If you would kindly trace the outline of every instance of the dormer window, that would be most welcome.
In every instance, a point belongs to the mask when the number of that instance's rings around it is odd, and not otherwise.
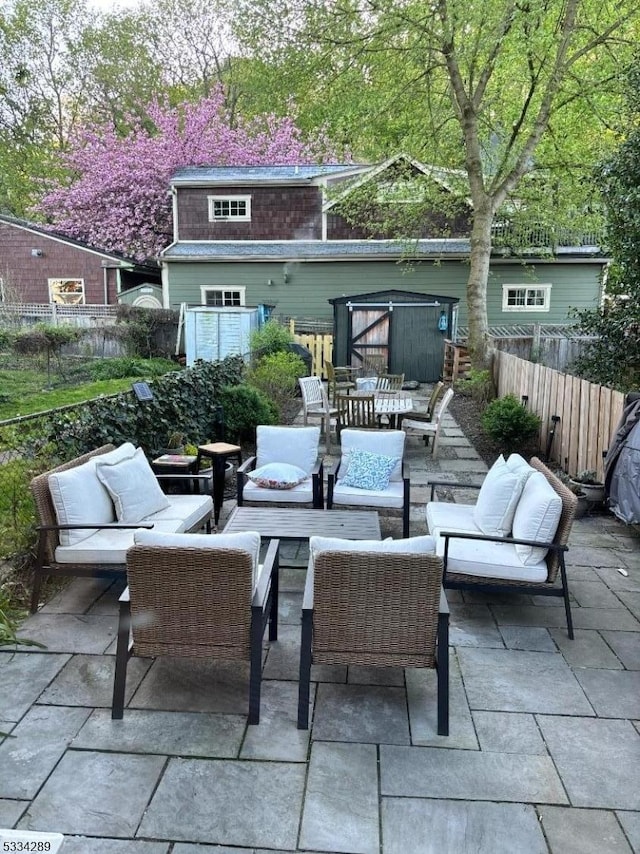
[[[231,196],[208,196],[209,214],[209,221],[243,221],[247,222],[251,220],[251,195],[235,195]]]

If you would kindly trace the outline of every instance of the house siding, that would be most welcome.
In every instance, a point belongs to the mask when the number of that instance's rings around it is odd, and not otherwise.
[[[23,302],[46,303],[50,301],[48,283],[49,278],[79,278],[84,279],[85,304],[104,304],[104,269],[102,259],[111,264],[117,263],[105,256],[59,241],[44,234],[0,221],[0,275],[9,290],[16,293]],[[116,301],[116,270],[107,269],[108,291],[108,303]],[[32,255],[32,249],[39,249],[43,254],[37,258]]]
[[[178,188],[177,193],[178,227],[178,240],[244,240],[321,239],[321,195],[316,187],[262,187],[228,186],[211,188]],[[218,221],[208,222],[208,196],[251,195],[251,222]]]
[[[395,289],[420,293],[460,298],[459,324],[467,324],[467,312],[465,296],[469,269],[466,261],[438,261],[400,264],[391,261],[315,262],[286,263],[289,282],[284,284],[284,263],[244,262],[167,263],[170,288],[171,307],[176,308],[183,302],[193,305],[200,305],[200,286],[246,287],[246,302],[248,306],[267,304],[275,306],[274,313],[278,315],[333,320],[333,310],[328,300],[336,297],[373,291]],[[569,306],[581,308],[597,306],[601,265],[548,263],[532,265],[494,263],[491,268],[487,299],[489,323],[507,325],[522,323],[561,323],[567,320]],[[502,312],[502,284],[529,284],[552,283],[550,312]]]

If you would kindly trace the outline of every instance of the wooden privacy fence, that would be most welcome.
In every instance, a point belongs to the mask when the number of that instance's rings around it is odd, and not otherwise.
[[[295,333],[295,321],[292,319],[289,325],[294,338],[295,343],[299,344],[307,348],[312,353],[312,375],[326,378],[326,372],[324,368],[326,362],[332,360],[333,346],[333,335],[330,333]]]
[[[541,417],[540,450],[546,454],[548,440],[553,424],[552,416],[558,416],[549,456],[571,475],[584,470],[595,470],[603,479],[603,455],[608,450],[611,439],[621,417],[624,405],[624,395],[620,392],[529,362],[499,350],[495,359],[496,386],[500,397],[510,393],[520,398],[527,396],[527,407]]]

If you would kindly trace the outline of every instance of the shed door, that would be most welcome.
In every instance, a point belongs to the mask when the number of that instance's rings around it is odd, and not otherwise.
[[[417,380],[421,382],[435,382],[441,377],[444,354],[444,339],[446,335],[438,330],[438,322],[443,306],[416,305],[415,307],[399,306],[394,308],[392,330],[393,341],[389,368],[391,373],[404,373],[407,380]]]
[[[350,311],[348,354],[348,361],[354,367],[360,367],[375,363],[380,371],[384,372],[388,370],[389,359],[390,311],[379,307],[354,307]]]

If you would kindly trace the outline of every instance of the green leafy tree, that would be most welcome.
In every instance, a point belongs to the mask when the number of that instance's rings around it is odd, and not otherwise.
[[[627,112],[624,117],[624,125],[631,129],[614,154],[599,166],[597,173],[597,180],[602,192],[607,215],[607,241],[613,260],[608,272],[605,299],[602,307],[576,312],[580,329],[583,333],[596,337],[587,344],[584,352],[574,365],[574,369],[587,379],[624,391],[640,388],[640,71],[635,63],[628,74],[629,95]]]
[[[587,204],[580,181],[607,124],[618,108],[617,72],[636,35],[638,8],[635,0],[623,0],[615,5],[591,0],[493,0],[437,0],[430,4],[392,0],[265,0],[250,2],[239,15],[256,56],[284,56],[290,65],[304,51],[302,79],[306,87],[310,63],[324,69],[317,79],[325,100],[335,103],[334,111],[351,129],[358,120],[369,135],[380,128],[386,148],[410,147],[419,159],[464,170],[467,196],[471,201],[470,259],[467,292],[470,350],[475,367],[483,367],[490,357],[487,312],[487,287],[494,225],[522,208],[523,197],[532,213],[536,195],[547,213],[575,207],[581,217]],[[371,118],[363,119],[350,96],[341,101],[343,81],[356,88],[358,98],[371,109]],[[540,176],[537,181],[522,181],[528,175]]]

